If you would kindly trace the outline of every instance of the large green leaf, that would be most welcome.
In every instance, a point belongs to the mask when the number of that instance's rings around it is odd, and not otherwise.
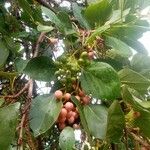
[[[60,21],[55,13],[49,9],[45,7],[41,6],[42,12],[49,18],[51,22],[55,24],[59,29],[62,29],[62,25],[61,21]]]
[[[108,113],[106,107],[105,107],[101,105],[91,105],[93,104],[84,106],[84,113],[87,123],[89,129],[92,136],[96,137],[94,138],[104,139],[106,135],[107,123],[107,117]]]
[[[30,126],[33,132],[35,137],[36,137],[44,133],[49,129],[50,129],[57,119],[61,110],[62,104],[62,102],[61,101],[57,101],[52,95],[43,95],[36,97],[32,102],[30,113]]]
[[[72,98],[72,100],[75,104],[78,109],[80,116],[81,123],[84,129],[87,134],[89,142],[91,140],[90,131],[88,126],[87,123],[83,110],[83,105],[81,105],[81,104],[76,98],[72,96],[71,100]]]
[[[63,32],[67,35],[75,33],[75,30],[73,29],[71,21],[68,14],[66,12],[62,11],[60,11],[57,15],[57,16],[61,22],[62,26],[61,28],[63,28]]]
[[[110,55],[111,57],[114,53],[116,55],[112,57],[116,58],[114,57],[118,56],[123,57],[127,57],[127,58],[131,56],[132,56],[132,52],[130,48],[127,44],[120,40],[116,38],[108,36],[106,36],[105,42],[107,43],[105,44],[113,49],[108,52],[108,56]]]
[[[75,3],[72,4],[73,13],[75,17],[81,25],[83,27],[87,29],[90,29],[90,27],[87,21],[84,17],[82,11],[82,9]]]
[[[105,23],[109,18],[112,12],[112,8],[109,2],[107,1],[109,0],[102,0],[99,2],[95,3],[88,6],[85,11],[84,14],[86,18],[92,26],[95,26],[95,24],[101,25]]]
[[[17,58],[15,61],[15,67],[17,72],[22,73],[26,66],[29,61],[30,60],[24,60],[20,58]]]
[[[102,33],[106,31],[106,30],[110,28],[110,25],[105,25],[100,27],[98,27],[88,38],[87,37],[86,44],[88,43],[89,44],[93,44],[93,42],[96,38],[96,36],[101,36]]]
[[[143,105],[143,102],[145,101],[141,101],[136,97],[134,96],[134,92],[131,90],[133,89],[131,89],[126,86],[124,86],[123,89],[123,100],[126,102],[130,103],[130,106],[132,103],[132,107],[135,112],[139,112],[140,114],[136,119],[135,117],[133,121],[132,122],[132,126],[135,125],[133,126],[138,127],[140,128],[140,132],[141,132],[146,136],[150,138],[150,127],[149,129],[147,125],[149,125],[150,123],[150,110],[148,106],[146,105],[147,106]]]
[[[73,150],[73,149],[75,146],[75,137],[73,128],[69,127],[65,127],[60,134],[59,141],[59,143],[61,150]]]
[[[121,84],[125,84],[132,88],[136,90],[140,93],[142,94],[146,94],[147,92],[147,90],[150,85],[150,80],[149,80],[140,74],[128,68],[124,68],[126,69],[121,69],[123,70],[119,71],[118,75],[119,74],[121,82],[123,83]]]
[[[32,18],[31,19],[35,20],[33,18],[33,11],[30,5],[27,0],[18,0],[18,2],[20,6],[21,8],[22,6],[23,11],[27,14],[25,15],[29,15],[27,16]]]
[[[129,14],[130,9],[127,9],[123,11],[122,16],[121,18],[121,10],[114,10],[111,17],[105,24],[105,25],[114,24],[119,22],[123,20],[124,21],[126,16]]]
[[[138,53],[134,55],[131,61],[131,63],[132,69],[138,72],[140,72],[145,69],[150,69],[150,56],[149,56],[142,54]]]
[[[80,77],[81,85],[84,90],[87,94],[92,94],[93,97],[103,99],[114,99],[120,96],[120,83],[119,78],[116,72],[111,66],[106,63],[98,62],[92,62],[90,66],[86,69],[81,71],[83,72],[82,73]]]
[[[3,150],[7,150],[12,142],[14,138],[17,125],[17,123],[19,112],[20,103],[16,103],[12,104],[8,106],[1,108],[0,109],[0,149]]]
[[[0,108],[2,106],[5,100],[2,98],[0,98]]]
[[[150,123],[150,111],[146,111],[142,109],[139,109],[136,111],[140,112],[140,116],[136,119],[134,120],[134,124],[135,126],[140,128],[140,130],[143,134],[149,138],[150,138],[150,128],[148,126]]]
[[[122,40],[125,42],[127,43],[125,44],[127,44],[136,51],[143,54],[147,55],[148,54],[147,50],[143,44],[137,40],[136,39],[132,39],[128,37],[126,37]]]
[[[34,58],[29,61],[25,69],[24,68],[24,73],[30,76],[31,78],[42,81],[50,81],[54,78],[55,68],[54,64],[50,58],[43,56],[35,58]]]
[[[8,57],[9,53],[9,52],[5,45],[1,40],[0,42],[0,68],[4,65]]]
[[[130,24],[126,25],[113,25],[111,29],[110,27],[109,34],[118,39],[119,39],[124,42],[138,52],[142,53],[147,54],[147,50],[145,48],[138,40],[141,36],[142,37],[144,32],[149,31],[149,28],[146,26],[142,26],[133,24],[129,25]]]
[[[111,143],[120,143],[121,138],[123,135],[123,130],[125,125],[125,121],[124,114],[118,101],[114,101],[110,107],[109,106],[108,113],[108,119],[107,132],[106,136],[107,140]]]

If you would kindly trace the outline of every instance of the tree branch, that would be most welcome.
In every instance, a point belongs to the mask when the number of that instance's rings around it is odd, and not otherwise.
[[[41,32],[40,37],[39,35],[38,39],[36,43],[35,50],[33,55],[33,59],[34,58],[38,56],[40,43],[43,41],[43,37],[44,38],[46,33],[45,32]]]
[[[150,150],[150,144],[145,141],[138,136],[132,132],[128,130],[127,131],[129,134],[130,135],[134,138],[133,139],[139,143],[148,150]]]

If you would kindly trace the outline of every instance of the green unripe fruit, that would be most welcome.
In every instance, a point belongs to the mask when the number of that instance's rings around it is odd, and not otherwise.
[[[79,66],[80,65],[84,65],[85,63],[85,62],[81,57],[78,61]]]
[[[60,74],[60,71],[56,71],[55,74],[57,76],[61,75]]]
[[[81,53],[80,57],[84,59],[87,59],[88,57],[88,53],[85,51]]]
[[[75,76],[74,78],[73,76],[71,79],[72,82],[75,82],[76,80]]]

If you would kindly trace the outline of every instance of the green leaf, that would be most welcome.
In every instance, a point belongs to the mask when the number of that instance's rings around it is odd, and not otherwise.
[[[150,110],[149,107],[150,109],[150,101],[143,100],[141,97],[138,97],[136,91],[133,89],[132,89],[126,85],[122,86],[122,94],[124,102],[131,104],[134,109],[140,109],[138,108],[145,110]]]
[[[150,69],[150,56],[149,56],[142,54],[138,53],[134,55],[131,61],[131,63],[132,69],[138,72],[140,72],[145,69]]]
[[[0,68],[3,67],[3,66],[5,63],[8,57],[9,53],[9,52],[5,45],[1,40],[0,42]]]
[[[123,11],[122,14],[122,19],[121,17],[121,10],[114,10],[111,17],[105,24],[105,25],[114,24],[120,22],[122,20],[124,21],[126,16],[129,14],[130,9],[127,9]]]
[[[112,12],[112,8],[109,2],[107,1],[109,0],[100,0],[102,1],[92,4],[86,8],[84,13],[85,17],[94,28],[95,24],[99,25],[103,25],[109,18]]]
[[[61,110],[62,104],[62,102],[61,101],[57,101],[52,95],[43,95],[36,97],[32,102],[30,113],[30,126],[33,132],[35,137],[36,137],[44,133],[49,129],[50,129],[57,119]]]
[[[65,127],[60,134],[59,141],[59,143],[61,150],[73,150],[73,149],[75,145],[75,137],[73,128],[69,127]]]
[[[37,30],[40,32],[49,32],[53,30],[54,28],[52,26],[48,26],[40,24],[37,26]]]
[[[26,14],[27,15],[30,17],[31,17],[32,20],[34,20],[33,17],[33,12],[31,7],[27,0],[18,0],[18,2],[20,6],[20,8],[21,6],[23,10]]]
[[[81,85],[84,90],[87,94],[92,94],[93,97],[103,99],[114,99],[120,96],[120,83],[119,78],[116,72],[111,66],[106,63],[98,62],[92,62],[90,66],[86,69],[81,71],[83,72],[82,73],[80,77]]]
[[[28,75],[32,78],[36,80],[45,81],[51,81],[54,77],[55,69],[56,69],[54,65],[54,64],[50,58],[43,56],[35,58],[34,58],[29,61],[25,69],[24,68],[24,73]]]
[[[129,37],[124,37],[122,40],[132,48],[139,53],[141,53],[147,55],[148,55],[147,49],[146,49],[142,43],[135,39],[133,39]]]
[[[17,71],[17,72],[22,73],[26,66],[29,61],[30,60],[24,60],[20,58],[17,58],[15,61],[15,67]]]
[[[148,109],[146,105],[146,108],[143,104],[144,101],[141,102],[138,98],[134,96],[134,93],[132,89],[127,87],[128,86],[123,86],[123,100],[126,102],[130,103],[130,106],[132,103],[132,107],[134,111],[134,112],[138,112],[140,113],[139,117],[135,118],[134,119],[132,122],[132,126],[137,127],[141,128],[140,129],[140,133],[141,132],[146,136],[149,138],[150,138],[150,128],[147,127],[148,124],[150,124],[150,111],[148,106]]]
[[[138,92],[142,94],[146,94],[147,92],[147,90],[150,85],[150,80],[149,80],[140,74],[130,69],[126,68],[124,69],[123,69],[118,73],[122,84],[125,84],[134,89],[138,91]]]
[[[96,36],[101,36],[102,33],[106,31],[106,30],[110,28],[110,25],[103,25],[105,26],[98,27],[87,39],[85,43],[88,44],[93,44],[93,42],[96,38]]]
[[[0,124],[0,149],[3,150],[7,150],[12,142],[15,136],[15,135],[17,124],[18,117],[19,113],[20,103],[16,102],[18,103],[11,104],[8,106],[1,108],[0,109],[0,121],[1,119]]]
[[[150,111],[146,111],[142,109],[139,109],[136,111],[140,112],[140,116],[136,119],[134,120],[134,124],[135,126],[140,128],[140,130],[143,134],[149,138],[150,138],[150,128],[146,125],[149,125],[150,123]]]
[[[106,45],[114,49],[112,50],[110,50],[107,55],[109,56],[110,54],[115,52],[117,56],[118,55],[122,57],[127,57],[127,58],[131,56],[132,56],[132,52],[130,48],[127,44],[120,40],[116,38],[108,36],[106,36],[105,43],[106,41]]]
[[[84,109],[84,113],[87,123],[88,127],[92,136],[96,137],[94,138],[104,139],[106,134],[107,122],[107,115],[108,113],[106,107],[105,107],[101,105],[85,105],[83,111]]]
[[[2,98],[0,98],[0,107],[1,107],[5,100]]]
[[[61,21],[62,27],[60,28],[63,28],[64,33],[67,35],[75,33],[75,30],[73,29],[71,21],[67,13],[62,11],[60,11],[57,15],[58,19]]]
[[[88,127],[86,119],[83,111],[83,107],[79,101],[73,96],[71,98],[72,100],[75,104],[78,109],[80,116],[81,123],[84,129],[87,134],[89,142],[91,140],[90,131]]]
[[[107,140],[111,143],[120,143],[121,138],[123,135],[123,130],[125,126],[125,121],[124,114],[118,101],[114,101],[110,107],[109,106],[108,113],[108,119],[107,132],[106,136]]]
[[[62,29],[62,25],[61,21],[60,21],[55,13],[49,9],[45,7],[41,6],[42,12],[49,18],[51,22],[55,24],[59,29]]]
[[[75,17],[81,25],[83,27],[87,29],[90,29],[90,27],[87,21],[84,17],[82,13],[82,11],[81,7],[80,7],[75,3],[72,4],[73,13]]]

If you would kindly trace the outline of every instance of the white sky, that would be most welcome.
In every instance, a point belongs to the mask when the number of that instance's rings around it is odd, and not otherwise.
[[[139,40],[145,47],[149,53],[150,56],[150,31],[147,32],[142,35],[144,36],[139,39]]]

